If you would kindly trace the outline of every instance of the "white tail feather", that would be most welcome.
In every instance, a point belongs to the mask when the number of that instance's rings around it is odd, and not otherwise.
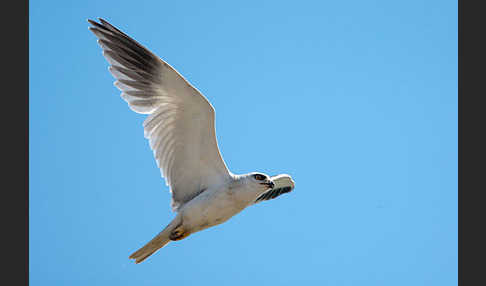
[[[143,262],[147,258],[163,247],[170,242],[170,237],[169,239],[170,234],[174,227],[174,219],[170,224],[165,227],[161,232],[150,241],[141,248],[133,253],[128,257],[131,259],[135,259],[136,264]]]

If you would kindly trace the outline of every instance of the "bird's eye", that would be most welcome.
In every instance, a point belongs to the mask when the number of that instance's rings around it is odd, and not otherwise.
[[[255,174],[254,177],[256,180],[261,181],[265,179],[265,176],[260,174]]]

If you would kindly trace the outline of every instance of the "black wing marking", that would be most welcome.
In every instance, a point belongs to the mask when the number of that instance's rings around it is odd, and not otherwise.
[[[289,186],[280,188],[272,189],[271,189],[264,193],[259,196],[255,201],[255,203],[266,200],[270,200],[275,198],[281,195],[292,191],[292,188]]]
[[[92,26],[88,28],[98,37],[98,43],[102,46],[104,56],[111,65],[109,70],[117,80],[115,84],[122,92],[122,98],[129,103],[130,107],[136,112],[150,114],[156,109],[160,94],[157,94],[157,89],[163,88],[162,78],[161,73],[163,69],[164,62],[159,58],[132,38],[102,19],[99,19],[100,23],[91,20],[87,20]]]

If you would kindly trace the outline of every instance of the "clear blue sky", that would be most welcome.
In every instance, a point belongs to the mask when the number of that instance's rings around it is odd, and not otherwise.
[[[30,285],[302,285],[445,285],[457,285],[457,1],[240,1],[35,1],[30,4]],[[94,35],[88,29],[87,18],[104,17],[172,65],[206,96],[215,107],[217,136],[223,157],[233,174],[261,171],[271,174],[289,173],[297,183],[294,192],[251,207],[225,223],[169,245],[141,265],[135,265],[127,256],[152,238],[175,216],[170,210],[170,196],[142,131],[144,116],[131,111],[119,95]]]

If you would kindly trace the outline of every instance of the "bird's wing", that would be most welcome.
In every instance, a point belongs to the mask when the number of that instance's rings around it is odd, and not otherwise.
[[[295,183],[294,182],[290,176],[285,174],[281,174],[270,178],[274,182],[275,186],[259,196],[257,198],[254,202],[255,203],[262,202],[260,201],[270,200],[275,198],[285,193],[291,192],[294,188],[295,187]]]
[[[172,194],[172,206],[175,211],[186,202],[199,194],[210,186],[220,184],[231,176],[220,154],[216,140],[214,123],[215,115],[214,110],[208,100],[173,68],[140,44],[104,20],[99,18],[100,23],[88,19],[91,25],[90,30],[99,38],[98,43],[102,46],[104,56],[110,64],[109,70],[116,79],[114,85],[122,91],[121,96],[135,113],[150,114],[143,123],[145,136],[149,141],[162,175],[166,180]]]

